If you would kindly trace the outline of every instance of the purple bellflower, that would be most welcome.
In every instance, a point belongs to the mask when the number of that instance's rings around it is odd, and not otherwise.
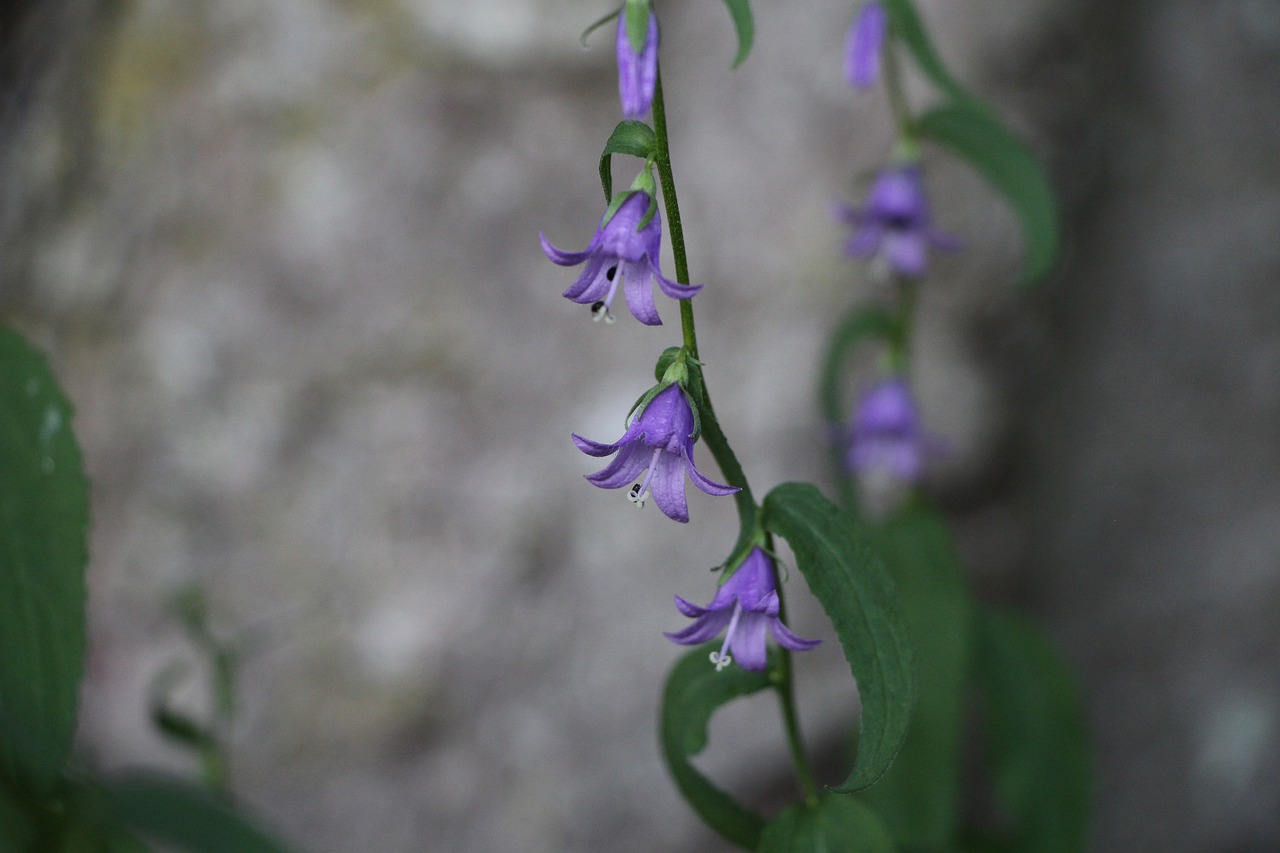
[[[611,323],[615,320],[609,312],[620,281],[624,284],[625,300],[634,316],[646,325],[661,325],[652,292],[652,284],[655,279],[664,293],[674,299],[689,299],[701,290],[701,286],[683,285],[667,279],[658,268],[662,234],[660,216],[656,211],[645,227],[639,227],[650,207],[652,196],[642,191],[634,191],[626,198],[610,218],[607,212],[589,245],[582,252],[567,252],[554,247],[545,236],[540,235],[543,251],[554,264],[573,267],[586,261],[586,266],[577,281],[564,292],[565,297],[580,304],[591,304],[594,317]]]
[[[846,246],[847,253],[855,257],[881,259],[896,273],[913,278],[924,276],[928,267],[927,249],[956,250],[961,247],[957,239],[933,228],[930,206],[916,165],[908,163],[887,167],[880,172],[871,186],[865,206],[858,208],[842,205],[837,208],[836,216],[856,227]]]
[[[654,97],[657,71],[658,29],[655,15],[650,10],[642,49],[637,53],[627,32],[627,15],[625,11],[619,17],[616,45],[620,100],[624,117],[628,119],[640,119],[649,112]]]
[[[695,485],[705,493],[718,496],[736,493],[738,488],[713,482],[696,470],[692,454],[694,421],[689,400],[679,385],[671,384],[657,393],[631,422],[621,438],[611,444],[597,443],[573,433],[572,439],[582,452],[597,457],[617,454],[603,470],[585,477],[590,483],[602,488],[616,489],[640,480],[631,490],[630,499],[640,507],[651,494],[662,513],[683,524],[689,520],[684,478],[686,472]]]
[[[737,569],[718,589],[711,603],[705,607],[697,606],[676,595],[675,604],[682,614],[697,621],[678,632],[666,632],[665,636],[680,645],[697,645],[726,632],[720,652],[711,652],[710,659],[718,671],[729,665],[735,656],[742,669],[761,672],[766,666],[766,629],[770,630],[780,645],[795,652],[815,648],[822,641],[804,639],[792,633],[779,619],[780,606],[772,562],[761,548],[755,548]]]
[[[873,88],[879,80],[882,52],[888,25],[886,11],[881,3],[872,0],[863,5],[847,36],[845,58],[845,74],[848,84],[855,89],[866,90]]]
[[[923,431],[917,408],[907,383],[900,377],[890,377],[879,382],[863,394],[856,407],[845,461],[849,470],[863,475],[884,474],[892,481],[905,484],[915,484],[923,476],[925,458],[938,452],[938,441]]]

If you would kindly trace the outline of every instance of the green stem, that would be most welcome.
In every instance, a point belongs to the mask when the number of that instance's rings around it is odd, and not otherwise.
[[[898,129],[901,144],[904,148],[913,149],[918,145],[918,134],[915,121],[908,106],[903,86],[901,69],[898,60],[893,39],[889,39],[883,50],[883,65],[886,95]]]
[[[753,537],[757,526],[758,509],[742,468],[716,418],[700,367],[692,300],[679,300],[684,350],[695,362],[694,369],[698,370],[699,405],[701,412],[702,438],[729,484],[739,487],[735,497],[740,520],[740,534],[731,556],[739,554]],[[658,171],[674,260],[676,280],[684,285],[690,283],[686,248],[670,156],[661,74],[659,66],[652,108],[655,138],[654,163]],[[817,790],[805,753],[796,711],[790,652],[780,647],[779,662],[772,678],[779,695],[786,734],[798,777],[808,805],[813,808],[818,802]],[[782,585],[777,583],[781,618],[785,618],[782,602]]]

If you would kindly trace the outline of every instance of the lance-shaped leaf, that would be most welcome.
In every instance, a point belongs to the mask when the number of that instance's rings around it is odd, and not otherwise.
[[[808,483],[783,483],[771,491],[764,501],[762,520],[765,529],[786,539],[811,590],[830,617],[857,684],[862,708],[858,753],[850,775],[835,791],[849,794],[874,784],[890,766],[905,736],[915,698],[915,680],[909,631],[889,575],[849,518]]]
[[[885,7],[888,14],[890,29],[893,36],[905,43],[922,71],[954,101],[982,108],[981,103],[959,84],[949,73],[933,45],[919,16],[910,0],[885,0]]]
[[[839,796],[824,796],[815,809],[801,803],[786,809],[765,828],[757,853],[860,853],[894,853],[895,848],[887,832],[873,811],[857,799]]]
[[[935,512],[922,506],[904,509],[868,529],[868,535],[894,581],[910,630],[917,663],[917,701],[906,739],[893,764],[880,783],[866,793],[867,801],[875,807],[897,842],[905,848],[942,849],[956,837],[961,799],[962,764],[961,743],[966,715],[966,687],[971,649],[971,604],[945,521]]]
[[[736,69],[748,56],[752,48],[754,40],[754,21],[748,0],[723,0],[732,18],[738,40],[738,51],[732,66]]]
[[[765,822],[760,815],[739,803],[712,783],[693,766],[689,759],[703,750],[708,742],[708,728],[711,717],[718,708],[734,699],[771,687],[767,672],[750,672],[735,666],[720,672],[709,662],[709,654],[718,649],[718,643],[712,642],[696,648],[681,658],[672,669],[664,690],[659,733],[664,756],[680,792],[704,821],[726,839],[750,850],[756,847]]]
[[[1012,821],[1012,847],[1022,853],[1074,853],[1085,850],[1091,785],[1089,746],[1079,696],[1071,672],[1040,631],[1017,617],[985,608],[975,614],[975,655],[974,670],[985,712],[985,736],[999,807]]]
[[[1038,161],[1024,143],[1010,133],[985,110],[959,105],[940,106],[924,114],[918,121],[919,132],[949,148],[966,160],[1008,201],[1020,221],[1026,245],[1026,259],[1022,282],[1024,286],[1036,283],[1051,271],[1059,254],[1059,219],[1054,195],[1047,176]]]
[[[105,783],[105,811],[108,817],[143,837],[163,842],[167,848],[198,853],[284,853],[286,848],[244,815],[202,788],[181,781],[160,776],[132,776]]]
[[[0,329],[0,772],[36,793],[48,792],[69,752],[75,724],[78,686],[82,674],[85,640],[85,566],[87,559],[88,487],[83,473],[80,453],[71,430],[72,410],[42,356],[11,331]]]
[[[654,131],[641,121],[624,120],[617,125],[606,143],[599,161],[599,171],[606,202],[612,204],[612,155],[616,153],[625,154],[648,160],[653,156],[655,143]]]

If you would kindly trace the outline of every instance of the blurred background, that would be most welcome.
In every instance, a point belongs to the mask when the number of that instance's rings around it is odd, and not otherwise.
[[[619,116],[610,28],[581,49],[577,34],[610,6],[585,0],[45,0],[23,0],[0,13],[0,315],[49,353],[73,400],[93,490],[89,666],[82,693],[79,751],[98,768],[195,766],[151,728],[149,685],[170,662],[196,659],[171,605],[185,583],[203,589],[215,633],[244,647],[230,765],[236,793],[303,850],[711,851],[724,847],[680,801],[659,760],[655,732],[659,689],[676,651],[659,633],[682,626],[670,595],[702,601],[736,531],[732,505],[691,492],[693,523],[682,527],[580,479],[599,466],[572,448],[569,431],[613,441],[662,348],[678,342],[675,303],[659,300],[666,327],[601,326],[559,295],[576,274],[543,259],[537,233],[570,250],[586,245],[602,210],[595,158]],[[916,376],[928,424],[955,450],[931,479],[982,597],[1029,608],[1082,677],[1096,752],[1096,851],[1280,851],[1280,51],[1280,4],[1272,0],[925,0],[920,7],[956,76],[996,104],[1045,160],[1063,200],[1067,239],[1061,273],[1033,294],[1014,293],[1021,251],[1015,221],[979,179],[938,150],[926,155],[939,226],[964,237],[966,252],[939,259],[924,294]],[[856,199],[893,144],[884,102],[844,87],[841,52],[853,2],[756,3],[757,49],[731,74],[736,41],[722,3],[662,1],[664,81],[697,299],[701,345],[721,418],[757,492],[790,478],[828,483],[813,390],[815,360],[834,316],[875,292],[861,268],[844,260],[831,203]],[[717,716],[704,768],[737,793],[763,806],[789,793],[785,743],[767,697]],[[800,659],[803,724],[837,780],[853,692],[834,642]],[[831,636],[817,607],[798,593],[791,627],[802,636]],[[174,699],[197,713],[207,701],[193,676]]]

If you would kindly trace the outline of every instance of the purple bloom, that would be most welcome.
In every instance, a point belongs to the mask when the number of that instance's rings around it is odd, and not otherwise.
[[[638,190],[632,193],[618,208],[612,217],[602,221],[589,245],[582,252],[566,252],[556,248],[541,234],[542,250],[552,262],[562,266],[575,266],[586,261],[586,266],[577,281],[564,292],[564,296],[580,304],[591,304],[596,318],[614,322],[609,310],[620,280],[623,284],[626,303],[636,318],[648,325],[661,325],[653,299],[652,286],[654,278],[665,294],[675,299],[692,298],[702,287],[676,283],[663,276],[658,267],[661,242],[660,216],[656,212],[644,228],[639,227],[649,208],[652,196]]]
[[[711,653],[711,661],[719,671],[731,662],[730,650],[744,670],[761,671],[766,667],[766,628],[771,630],[779,645],[794,651],[804,651],[816,647],[822,641],[804,639],[795,635],[779,620],[780,607],[772,561],[760,548],[755,548],[739,567],[718,589],[712,602],[705,608],[694,605],[677,595],[674,602],[681,613],[697,620],[682,631],[664,633],[668,638],[679,644],[694,645],[708,641],[725,631],[725,637],[720,651]]]
[[[882,4],[873,0],[864,4],[847,36],[845,59],[845,74],[848,84],[855,89],[866,90],[875,86],[879,78],[882,51],[887,31],[887,15]]]
[[[624,117],[630,119],[640,119],[650,110],[654,96],[657,72],[658,31],[656,17],[650,10],[642,50],[636,52],[627,33],[627,15],[625,10],[619,17],[616,46],[620,98]]]
[[[572,438],[579,449],[591,456],[601,457],[617,454],[604,469],[585,478],[600,488],[619,488],[644,477],[631,491],[631,500],[640,506],[651,493],[660,510],[674,520],[685,523],[689,520],[684,478],[685,472],[698,488],[709,495],[728,495],[740,490],[735,487],[722,485],[708,479],[696,470],[692,456],[694,421],[690,403],[680,385],[672,384],[658,392],[633,420],[621,438],[611,444],[598,443],[573,434]]]
[[[912,163],[884,168],[872,184],[865,206],[859,209],[842,204],[837,210],[837,217],[856,226],[845,250],[851,255],[864,258],[883,258],[891,269],[904,276],[921,277],[927,270],[927,247],[953,251],[961,247],[955,238],[933,228],[929,203],[922,184],[918,167]]]
[[[901,377],[890,377],[879,382],[863,394],[856,407],[846,458],[848,469],[863,474],[882,471],[898,482],[910,484],[917,482],[923,474],[925,457],[936,451],[936,441],[922,430],[917,409],[909,388]]]

